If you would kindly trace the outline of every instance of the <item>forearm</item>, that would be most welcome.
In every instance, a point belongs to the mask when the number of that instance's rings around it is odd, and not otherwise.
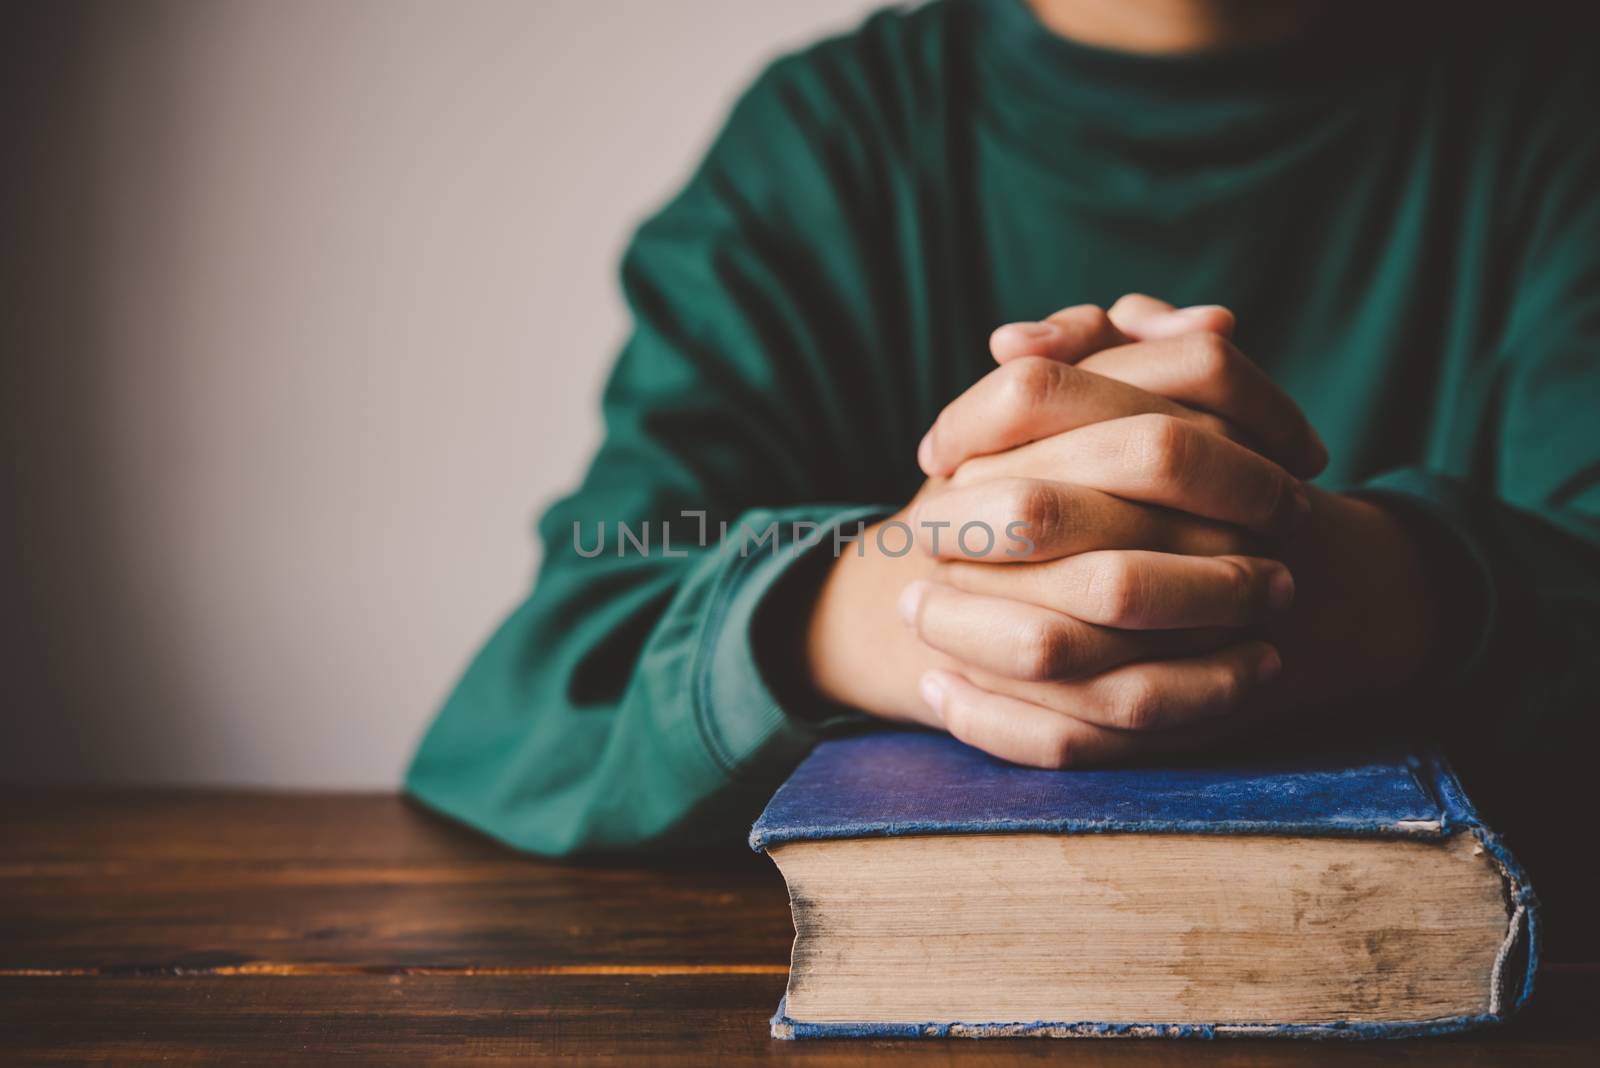
[[[573,546],[551,537],[539,586],[480,653],[433,726],[408,774],[407,786],[425,802],[518,847],[545,854],[601,853],[736,838],[764,799],[818,738],[818,725],[786,705],[773,690],[768,651],[757,646],[755,623],[770,595],[802,557],[793,546],[795,523],[814,524],[824,541],[814,551],[831,551],[831,522],[849,524],[864,510],[821,506],[746,513],[731,525],[727,544],[644,554],[617,548],[592,559],[573,558]],[[759,534],[773,529],[782,543],[751,546],[736,536],[745,529]]]
[[[1574,508],[1529,509],[1515,506],[1494,493],[1459,480],[1408,469],[1377,480],[1365,491],[1373,500],[1423,521],[1432,529],[1441,555],[1457,563],[1443,600],[1447,611],[1455,610],[1453,647],[1446,655],[1437,682],[1449,695],[1452,712],[1442,730],[1503,745],[1557,751],[1586,740],[1592,715],[1600,705],[1600,683],[1586,665],[1600,645],[1600,523]]]

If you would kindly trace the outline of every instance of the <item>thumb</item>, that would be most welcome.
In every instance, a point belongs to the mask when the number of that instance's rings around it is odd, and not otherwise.
[[[1219,305],[1198,305],[1179,309],[1167,302],[1144,294],[1128,294],[1119,299],[1106,313],[1118,330],[1140,342],[1199,332],[1211,332],[1227,337],[1232,335],[1235,323],[1234,313]]]

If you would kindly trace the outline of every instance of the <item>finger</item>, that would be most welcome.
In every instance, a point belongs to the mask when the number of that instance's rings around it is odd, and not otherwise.
[[[1255,540],[1237,527],[1128,501],[1094,489],[1044,479],[1004,478],[967,485],[947,486],[919,500],[912,511],[910,536],[924,552],[941,559],[967,559],[1009,564],[1033,560],[1048,560],[1096,550],[1128,548],[1194,555],[1257,555]]]
[[[1192,332],[1183,335],[1101,350],[1079,361],[1078,367],[1212,413],[1245,432],[1264,453],[1303,477],[1312,477],[1325,467],[1329,456],[1325,445],[1292,399],[1220,333]]]
[[[909,585],[900,599],[901,616],[925,644],[964,663],[1014,679],[1044,681],[1083,678],[1138,660],[1187,656],[1219,646],[1217,633],[1202,629],[1140,632],[1095,626],[1056,611],[1016,600],[974,594],[921,579]]]
[[[1205,431],[1184,420],[1147,413],[1093,424],[994,455],[975,458],[959,467],[950,480],[957,486],[1009,477],[1060,478],[1127,499],[1165,507],[1275,535],[1293,530],[1310,515],[1310,499],[1305,487],[1280,466],[1241,445]]]
[[[1278,561],[1257,557],[1228,555],[1204,557],[1142,551],[1109,550],[1085,553],[1056,560],[1002,567],[955,559],[940,566],[939,581],[947,587],[989,597],[1041,606],[1099,627],[1127,630],[1163,630],[1181,628],[1233,628],[1263,624],[1285,612],[1293,602],[1295,590],[1292,574]]]
[[[1163,744],[1163,737],[1110,730],[1060,714],[1021,700],[981,689],[954,672],[932,671],[923,676],[920,690],[924,700],[952,737],[1005,760],[1034,767],[1059,768],[1105,763],[1128,758]]]
[[[996,368],[945,407],[923,439],[917,452],[920,467],[930,477],[945,476],[971,457],[1003,452],[1022,444],[1098,422],[1151,411],[1194,423],[1222,437],[1237,433],[1223,420],[1119,381],[1041,357],[1025,357]]]
[[[1132,338],[1117,329],[1105,311],[1095,305],[1079,305],[1060,310],[1042,321],[1008,323],[996,329],[990,337],[990,351],[997,362],[1002,363],[1028,356],[1044,357],[1069,364],[1102,349],[1127,344]]]
[[[1326,466],[1328,451],[1295,404],[1271,380],[1229,343],[1235,324],[1233,312],[1217,304],[1177,309],[1167,302],[1142,294],[1127,294],[1105,313],[1090,304],[1062,310],[1045,322],[1006,324],[991,337],[991,350],[1000,362],[1031,355],[1069,362],[1186,404],[1193,404],[1233,422],[1260,440],[1270,456],[1304,477],[1314,476]],[[1138,342],[1170,341],[1150,351],[1115,340],[1119,337]]]
[[[984,680],[1005,694],[1097,726],[1121,731],[1152,732],[1193,728],[1242,710],[1251,696],[1278,676],[1282,665],[1278,652],[1267,642],[1252,640],[1189,658],[1151,660],[1125,665],[1085,679],[1060,682],[1017,681],[998,677]]]
[[[1120,298],[1107,312],[1107,316],[1120,332],[1136,340],[1145,341],[1198,332],[1209,332],[1231,337],[1235,327],[1235,315],[1228,309],[1219,305],[1197,305],[1180,309],[1165,301],[1143,294],[1131,293]]]

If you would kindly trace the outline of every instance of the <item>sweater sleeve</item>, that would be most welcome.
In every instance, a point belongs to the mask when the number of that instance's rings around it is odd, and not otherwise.
[[[1475,588],[1464,601],[1480,606],[1477,633],[1454,679],[1457,711],[1472,713],[1478,741],[1531,754],[1554,754],[1586,736],[1600,703],[1600,673],[1593,669],[1594,650],[1600,649],[1600,296],[1600,142],[1588,113],[1567,114],[1583,96],[1568,92],[1544,112],[1556,120],[1548,136],[1519,154],[1525,211],[1516,223],[1520,253],[1506,276],[1511,293],[1500,342],[1484,372],[1490,378],[1489,402],[1453,468],[1417,467],[1388,472],[1365,488],[1431,517],[1453,536],[1469,566],[1461,577]]]
[[[869,518],[890,510],[916,438],[889,413],[857,408],[883,392],[860,379],[882,368],[864,334],[870,283],[859,264],[860,227],[848,226],[848,166],[817,147],[819,116],[796,116],[807,105],[791,64],[780,63],[747,93],[684,191],[639,229],[623,259],[622,280],[634,327],[604,392],[605,439],[579,489],[550,508],[539,525],[544,551],[535,589],[479,653],[425,737],[408,773],[407,788],[424,803],[523,849],[556,856],[741,839],[759,806],[836,717],[781,685],[799,648],[781,617],[785,585],[818,580],[820,558]],[[888,428],[905,448],[888,448]]]

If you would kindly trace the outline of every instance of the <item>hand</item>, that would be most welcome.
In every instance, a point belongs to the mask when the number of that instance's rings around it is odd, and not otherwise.
[[[957,670],[931,672],[923,689],[951,732],[1002,756],[1051,767],[1207,742],[1216,730],[1392,690],[1420,673],[1438,654],[1440,590],[1429,576],[1421,531],[1370,502],[1311,491],[1311,519],[1280,550],[1291,571],[1273,571],[1266,561],[1232,556],[1213,560],[1138,551],[1094,551],[1074,556],[1072,543],[1054,547],[1055,563],[1004,566],[956,562],[906,595],[907,609],[925,640],[958,660]],[[1005,328],[995,333],[996,359],[1058,358],[1210,408],[1239,403],[1238,385],[1223,378],[1242,357],[1214,339],[1187,338],[1188,367],[1203,369],[1187,379],[1173,370],[1185,361],[1140,359],[1136,348],[1111,349],[1081,359],[1073,331]],[[1120,662],[1127,629],[1224,626],[1275,620],[1265,633],[1283,657],[1248,642],[1216,655],[1144,662],[1082,680],[1087,668]],[[1234,521],[1256,526],[1272,510],[1259,508],[1259,468],[1239,481],[1203,457],[1218,444],[1164,449],[1145,440],[1134,454],[1181,456],[1154,484],[1170,479],[1167,503],[1215,515],[1205,499],[1221,485],[1245,487]],[[1019,470],[1083,472],[1084,464],[1065,462],[1086,450],[1046,442],[962,464],[954,481],[984,485],[987,476]],[[1153,323],[1157,332],[1185,316],[1150,298],[1124,298],[1108,316],[1130,335]],[[1320,467],[1327,454],[1308,427],[1295,434],[1280,405],[1275,445],[1282,457],[1300,456],[1309,467]],[[1146,643],[1145,655],[1170,657],[1238,640],[1238,631],[1161,632],[1169,649]],[[1215,530],[1188,528],[1162,546],[1184,553],[1216,553]],[[1124,545],[1148,544],[1149,530],[1124,525]],[[1245,374],[1244,382],[1269,401],[1276,390]],[[1038,491],[1031,507],[1059,510],[1047,500],[1057,489]],[[993,505],[993,488],[976,490],[977,506]],[[1173,440],[1205,433],[1191,421]],[[957,513],[975,506],[970,498],[948,502]],[[1040,686],[1039,676],[1080,680]],[[1095,725],[1121,727],[1120,734],[1089,729]],[[1288,665],[1277,682],[1267,685],[1282,662]],[[1297,605],[1286,617],[1279,614],[1291,598]],[[1110,436],[1115,423],[1095,428]]]
[[[1125,550],[1091,551],[1039,563],[1010,564],[949,560],[902,595],[902,610],[919,642],[946,660],[929,666],[920,690],[936,724],[969,743],[1016,762],[1051,767],[1109,762],[1215,744],[1219,738],[1248,729],[1306,728],[1348,733],[1386,711],[1380,699],[1435,672],[1455,641],[1446,547],[1429,541],[1433,532],[1372,502],[1311,489],[1311,517],[1279,550],[1282,562],[1242,555],[1197,556]]]
[[[1050,355],[1026,360],[1005,351],[1005,330],[996,333],[996,353],[1006,363],[943,412],[919,453],[934,476],[914,504],[889,521],[911,521],[924,501],[945,489],[944,464],[977,453],[993,454],[1059,432],[1128,417],[1156,415],[1209,431],[1226,462],[1250,464],[1268,487],[1278,486],[1291,516],[1297,507],[1291,479],[1228,440],[1264,440],[1302,471],[1320,466],[1314,441],[1297,410],[1247,362],[1210,339],[1192,346],[1200,355],[1222,351],[1224,360],[1180,358],[1185,351],[1155,329],[1143,334],[1155,340],[1141,344],[1098,309],[1072,309],[1052,319],[1059,329],[1042,332]],[[932,668],[960,666],[960,662],[902,630],[892,608],[907,585],[934,576],[941,565],[918,552],[894,559],[878,552],[869,531],[866,557],[845,556],[835,564],[818,598],[808,629],[808,661],[815,686],[829,698],[887,717],[938,725],[939,720],[917,693],[918,680]],[[1240,557],[1251,539],[1216,520],[1178,517],[1162,509],[1130,504],[1103,490],[1088,490],[1076,495],[1077,539],[1037,555],[1122,548],[1141,530],[1155,548]],[[1209,372],[1192,387],[1215,395],[1213,412],[1205,413],[1062,362],[1065,358],[1086,359],[1097,345],[1127,349],[1105,359],[1106,366],[1138,367],[1140,350],[1165,369],[1153,377],[1183,396],[1185,379],[1196,370]],[[1130,659],[1203,649],[1218,642],[1216,633],[1188,635],[1176,640],[1153,629],[1162,617],[1152,614],[1148,633],[1120,635],[1094,622],[1091,608],[1082,609],[1104,633],[1096,651],[1078,658],[1070,670],[1110,667]],[[1215,569],[1203,576],[1195,567],[1172,581],[1191,589],[1190,600],[1205,601],[1204,590],[1222,583],[1258,607],[1237,618],[1256,618],[1260,605],[1283,599],[1281,570],[1265,561],[1238,564],[1247,576],[1242,583]],[[1129,686],[1108,676],[1092,693],[1103,697],[1102,719],[1141,722],[1162,716]],[[1231,317],[1219,309],[1207,309],[1187,321],[1219,333],[1231,328]],[[1267,652],[1257,647],[1229,654],[1242,661]],[[1232,506],[1222,501],[1217,514],[1232,518]],[[1152,694],[1182,691],[1164,685],[1150,689]],[[1271,528],[1283,521],[1266,515],[1261,525]],[[1109,743],[1125,732],[1096,736]]]
[[[1280,540],[1309,516],[1307,490],[1284,468],[1237,442],[1251,439],[1303,471],[1319,470],[1327,454],[1297,408],[1218,332],[1176,333],[1205,320],[1231,329],[1231,316],[1221,309],[1153,314],[1127,298],[1108,314],[1091,308],[1067,309],[1044,324],[1019,324],[997,330],[992,343],[1002,367],[943,411],[921,452],[937,472],[954,463],[949,481],[926,494],[913,514],[919,527],[957,531],[967,524],[1001,531],[1020,520],[1029,532],[1026,551],[963,561],[971,549],[952,536],[934,551],[946,567],[909,587],[900,604],[921,640],[956,661],[955,670],[934,670],[922,682],[923,697],[953,735],[1010,760],[1051,766],[1114,759],[1185,741],[1194,733],[1168,730],[1231,713],[1281,669],[1280,655],[1251,631],[1287,609],[1294,596],[1294,580],[1283,564],[1251,553]],[[1207,401],[1209,414],[1185,405],[1083,425],[1063,397],[1095,386],[1090,364],[1161,385],[1192,403]],[[1036,386],[1028,392],[1004,385],[1021,367]],[[995,396],[1011,400],[1019,417],[996,411]],[[1130,306],[1145,313],[1142,323],[1129,322]],[[1124,342],[1086,354],[1109,339]]]
[[[1122,415],[1153,413],[1169,415],[1253,447],[1300,478],[1312,478],[1326,466],[1328,451],[1295,404],[1229,341],[1235,321],[1228,309],[1210,306],[1178,310],[1153,298],[1130,294],[1107,311],[1088,305],[1064,309],[1043,322],[1006,324],[991,336],[991,351],[1000,366],[944,409],[918,448],[919,464],[930,477],[947,476],[965,460]]]

